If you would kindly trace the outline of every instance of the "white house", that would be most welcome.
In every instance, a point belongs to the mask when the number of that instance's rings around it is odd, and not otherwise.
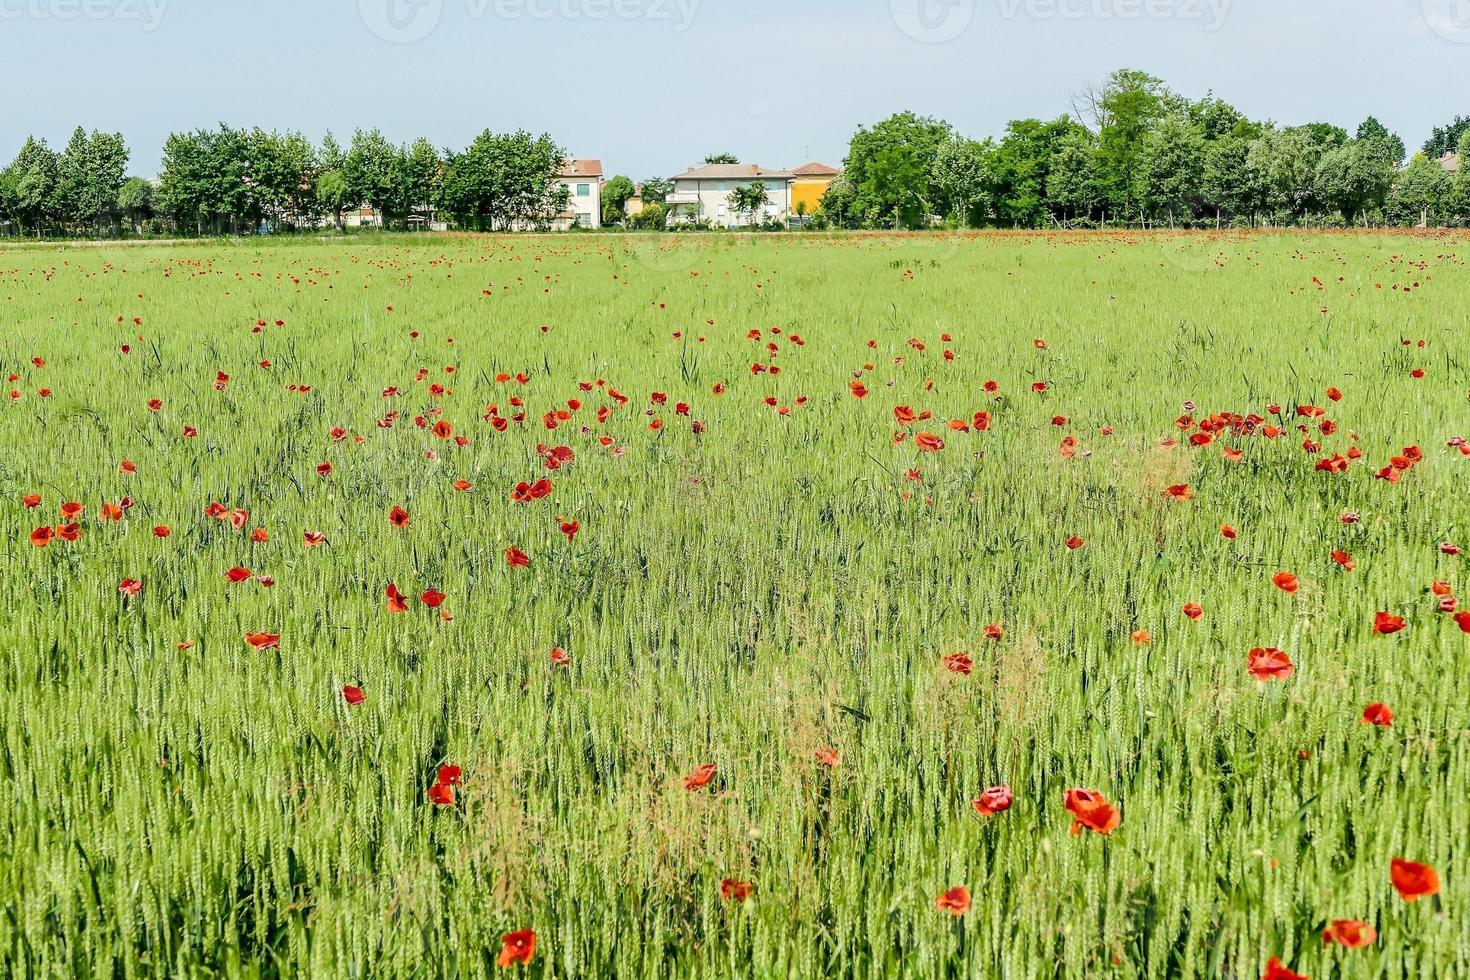
[[[566,230],[572,227],[601,228],[601,188],[603,181],[603,168],[600,160],[574,159],[567,162],[559,174],[559,183],[569,191],[568,209],[555,217],[550,226],[555,230]]]
[[[735,228],[760,224],[766,220],[791,221],[794,215],[816,213],[823,194],[841,172],[837,169],[814,161],[796,169],[778,170],[747,164],[718,164],[695,167],[674,177],[674,190],[666,199],[672,224],[704,220],[720,228]],[[768,202],[753,215],[739,213],[729,202],[731,191],[753,183],[762,183],[766,189]]]
[[[786,220],[791,211],[791,190],[794,174],[788,170],[778,170],[747,164],[711,164],[692,168],[674,177],[674,190],[664,200],[670,210],[670,220],[675,223],[705,220],[720,228],[736,228],[770,219]],[[768,203],[754,215],[739,214],[730,204],[729,194],[738,188],[753,183],[762,183],[767,191]]]

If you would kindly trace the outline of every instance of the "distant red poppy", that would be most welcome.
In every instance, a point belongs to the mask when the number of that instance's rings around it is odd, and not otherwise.
[[[462,778],[462,770],[460,766],[451,764],[444,764],[439,767],[436,774],[436,778],[439,783],[447,785],[455,785],[461,782]]]
[[[1068,550],[1077,550],[1085,546],[1086,541],[1079,536],[1073,535],[1065,541],[1065,545]]]
[[[945,444],[938,436],[928,432],[921,432],[915,438],[915,443],[920,451],[932,453],[940,451],[944,448]]]
[[[327,461],[328,462],[323,462],[316,467],[316,471],[318,475],[324,478],[330,476],[333,471],[333,466],[331,462]]]
[[[397,527],[406,527],[411,521],[411,517],[409,513],[400,506],[394,506],[390,512],[389,517],[390,523]]]
[[[703,764],[684,777],[683,786],[688,791],[694,791],[705,788],[711,782],[717,771],[716,764]]]
[[[470,481],[463,479],[459,479],[453,484],[454,490],[461,492],[469,492],[473,490],[474,486]]]
[[[1220,527],[1220,531],[1222,536],[1230,540],[1235,540],[1237,537],[1237,532],[1235,528],[1228,524],[1222,524]]]
[[[936,899],[935,904],[936,910],[945,911],[956,917],[961,916],[968,912],[971,906],[971,896],[969,890],[963,886],[956,886],[939,895]]]
[[[452,785],[436,781],[428,790],[428,800],[436,806],[453,806],[455,802],[455,792]]]
[[[518,964],[529,965],[534,956],[536,941],[536,933],[531,930],[519,930],[508,934],[502,938],[502,948],[496,963],[502,968],[508,968]]]
[[[560,529],[561,533],[566,536],[569,542],[574,541],[576,535],[580,529],[579,522],[574,521],[560,523]]]
[[[1310,980],[1310,978],[1292,971],[1283,965],[1279,957],[1273,956],[1268,960],[1262,980]]]
[[[721,881],[720,892],[722,900],[741,902],[748,900],[753,892],[753,885],[749,882],[726,878]]]
[[[153,533],[155,537],[162,538],[167,538],[172,534],[171,529],[165,525],[158,525],[153,528]]]
[[[1077,788],[1067,791],[1065,798],[1065,807],[1074,818],[1070,833],[1077,835],[1085,828],[1104,835],[1109,834],[1120,825],[1120,814],[1098,791]]]
[[[251,578],[252,574],[250,570],[239,566],[229,569],[225,574],[228,580],[232,583],[241,583]]]
[[[1440,889],[1440,882],[1436,871],[1428,865],[1409,861],[1401,858],[1394,858],[1391,863],[1390,872],[1392,884],[1405,901],[1412,902],[1422,897],[1437,894]]]
[[[360,688],[349,685],[342,688],[342,695],[347,704],[353,706],[361,704],[365,701],[365,694]]]
[[[549,659],[554,666],[561,667],[566,667],[570,665],[571,659],[568,653],[564,648],[559,647],[555,647],[550,651]]]
[[[387,602],[385,607],[390,614],[401,614],[408,610],[406,599],[394,583],[389,582],[385,590]]]
[[[1271,648],[1253,648],[1248,655],[1248,672],[1259,681],[1285,680],[1292,676],[1295,668],[1288,655],[1279,649]]]
[[[963,675],[971,675],[973,668],[973,661],[969,656],[963,653],[955,653],[943,657],[942,664],[946,670]]]
[[[22,499],[23,505],[28,509],[32,509],[40,505],[42,501],[42,496],[38,493],[26,494]]]
[[[1393,713],[1387,705],[1380,703],[1372,703],[1365,708],[1362,718],[1363,723],[1384,727],[1391,727],[1393,722]]]
[[[245,636],[246,642],[258,651],[273,649],[279,649],[280,634],[260,633],[250,633]]]
[[[326,539],[325,535],[321,532],[307,531],[303,535],[303,544],[309,548],[313,548],[325,543]]]
[[[1193,602],[1185,603],[1182,609],[1185,616],[1191,620],[1196,621],[1200,620],[1204,614],[1203,608],[1199,603]]]
[[[1356,949],[1368,946],[1375,942],[1377,937],[1376,931],[1367,921],[1355,920],[1332,920],[1322,934],[1323,944],[1330,945],[1335,943],[1349,949]]]
[[[980,796],[972,801],[972,805],[976,812],[982,815],[992,815],[1001,813],[1009,809],[1013,802],[1013,794],[1011,788],[1007,785],[1001,785],[986,789]]]
[[[44,526],[35,529],[30,534],[29,539],[31,544],[38,548],[43,548],[48,546],[56,535],[51,526]]]
[[[1455,614],[1453,618],[1455,622],[1463,632],[1470,633],[1470,611],[1464,611]]]
[[[130,578],[125,578],[119,584],[118,589],[121,594],[126,597],[133,597],[139,595],[143,589],[143,585],[141,581]]]
[[[1334,550],[1331,555],[1332,560],[1346,571],[1353,571],[1355,568],[1355,562],[1351,554],[1345,551],[1339,550]]]
[[[430,608],[437,609],[442,605],[446,598],[445,594],[431,588],[422,593],[421,601]]]
[[[507,562],[512,568],[527,567],[530,563],[530,558],[522,550],[514,546],[510,546],[505,553]]]
[[[1296,575],[1290,572],[1285,571],[1281,571],[1272,576],[1272,581],[1275,586],[1288,594],[1294,594],[1299,590],[1300,584]]]
[[[830,747],[824,747],[817,749],[814,753],[814,758],[821,765],[830,768],[836,768],[840,763],[840,757],[836,750]]]
[[[1393,615],[1387,612],[1379,611],[1375,616],[1373,628],[1374,632],[1381,635],[1391,635],[1401,631],[1406,628],[1406,621],[1401,617]]]
[[[1187,500],[1192,499],[1194,495],[1192,489],[1186,484],[1177,484],[1169,487],[1165,490],[1164,495],[1179,500]]]

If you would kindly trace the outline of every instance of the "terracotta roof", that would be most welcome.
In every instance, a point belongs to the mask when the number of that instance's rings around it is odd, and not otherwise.
[[[837,176],[842,172],[838,169],[815,161],[794,169],[793,174],[797,176]]]
[[[775,170],[751,164],[715,164],[693,167],[673,179],[745,179],[768,178],[787,178],[794,175],[790,170]]]
[[[559,174],[562,178],[584,178],[601,177],[603,173],[601,160],[593,159],[573,159],[566,162]]]

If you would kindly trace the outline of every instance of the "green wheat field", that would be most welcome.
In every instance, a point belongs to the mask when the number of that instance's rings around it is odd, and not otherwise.
[[[1446,234],[1037,235],[363,237],[344,240],[0,249],[2,579],[0,583],[0,975],[52,977],[1286,977],[1470,976],[1470,617],[1459,604],[1470,545],[1470,236]]]

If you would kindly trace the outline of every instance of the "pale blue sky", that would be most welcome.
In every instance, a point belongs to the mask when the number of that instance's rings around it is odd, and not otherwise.
[[[315,139],[330,129],[345,141],[355,127],[379,126],[395,142],[427,135],[436,145],[460,147],[481,129],[549,131],[575,155],[601,157],[608,173],[670,174],[719,149],[771,167],[817,159],[838,165],[854,128],[905,108],[940,116],[973,137],[998,134],[1010,117],[1058,115],[1068,108],[1070,94],[1121,65],[1148,70],[1191,97],[1212,89],[1253,116],[1288,123],[1324,120],[1350,127],[1372,112],[1417,148],[1433,125],[1470,111],[1470,0],[251,0],[0,0],[0,156],[8,162],[29,132],[63,145],[73,125],[122,130],[133,151],[132,172],[152,176],[168,131],[217,123],[299,129]]]

